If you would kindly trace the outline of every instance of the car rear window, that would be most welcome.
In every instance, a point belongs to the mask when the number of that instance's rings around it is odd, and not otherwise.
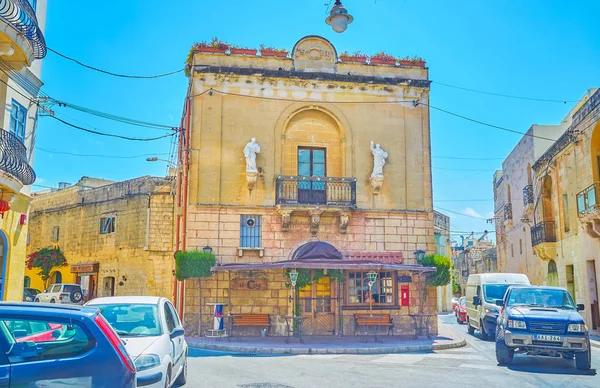
[[[95,346],[95,340],[81,322],[63,322],[50,318],[23,319],[1,318],[0,323],[0,331],[4,334],[9,345],[7,355],[9,361],[13,364],[17,363],[73,357],[86,353]]]
[[[80,290],[80,286],[78,285],[64,285],[63,290],[63,292],[68,293],[69,293],[75,290]]]

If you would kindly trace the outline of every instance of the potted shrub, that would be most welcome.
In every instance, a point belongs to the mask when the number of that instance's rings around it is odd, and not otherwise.
[[[284,58],[288,56],[288,51],[284,49],[278,49],[271,47],[267,47],[261,44],[260,49],[261,56],[280,57]]]
[[[229,47],[229,45],[221,41],[215,36],[210,42],[200,42],[195,44],[194,47],[197,52],[223,53],[225,53]]]
[[[339,57],[342,62],[361,63],[366,63],[367,57],[367,56],[363,54],[359,51],[356,52],[351,54],[346,51],[345,51],[341,53]]]
[[[399,60],[401,66],[410,66],[425,67],[426,62],[420,57],[414,56],[416,57],[409,58],[411,57],[406,57]]]
[[[247,48],[243,47],[231,46],[230,48],[230,52],[231,54],[242,55],[256,55],[257,51],[256,49]]]
[[[397,61],[397,58],[393,56],[389,55],[384,52],[381,52],[376,54],[370,58],[370,63],[375,64],[382,64],[395,65]]]

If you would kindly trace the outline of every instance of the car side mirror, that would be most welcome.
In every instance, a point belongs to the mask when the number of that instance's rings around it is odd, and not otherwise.
[[[480,305],[481,305],[481,300],[479,296],[474,296],[473,299],[473,305],[477,306]]]
[[[185,333],[185,332],[184,328],[180,327],[176,328],[170,333],[170,339],[173,339],[184,335]]]
[[[585,308],[584,304],[577,304],[577,310],[580,311],[584,311],[584,306]]]
[[[504,303],[504,301],[499,299],[495,299],[497,300],[495,302],[496,306],[501,307],[503,307]]]

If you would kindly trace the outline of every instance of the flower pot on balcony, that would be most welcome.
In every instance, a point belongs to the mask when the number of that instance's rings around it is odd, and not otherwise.
[[[371,64],[379,64],[390,65],[394,65],[396,64],[396,60],[387,59],[375,58],[371,58],[370,61]]]
[[[288,56],[288,52],[286,51],[281,52],[279,51],[262,49],[260,51],[261,56],[272,57],[286,58]]]
[[[256,49],[236,48],[231,48],[230,51],[231,54],[240,55],[256,55],[257,51]]]
[[[342,62],[355,63],[366,63],[367,57],[365,56],[351,56],[345,57],[347,56],[343,56],[339,58]]]
[[[421,67],[425,67],[425,61],[421,61],[405,60],[400,60],[399,62],[401,66],[406,66]]]
[[[223,49],[208,47],[199,47],[195,49],[199,52],[210,53],[225,53],[227,49]]]

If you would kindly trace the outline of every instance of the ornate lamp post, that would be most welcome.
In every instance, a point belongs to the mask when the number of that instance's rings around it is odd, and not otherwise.
[[[297,281],[299,273],[295,270],[297,269],[292,269],[289,274],[292,288],[292,300],[293,306],[292,310],[292,314],[294,317],[296,312],[295,309],[295,288]]]
[[[373,300],[372,287],[375,282],[377,278],[377,272],[371,271],[367,273],[369,280],[368,284],[370,297],[369,296],[370,312],[371,317],[372,315],[372,304]]]
[[[342,4],[340,0],[336,0],[334,5],[330,12],[330,16],[326,17],[326,23],[331,26],[334,31],[340,33],[344,32],[349,24],[353,21],[353,16],[348,13],[348,12]]]

